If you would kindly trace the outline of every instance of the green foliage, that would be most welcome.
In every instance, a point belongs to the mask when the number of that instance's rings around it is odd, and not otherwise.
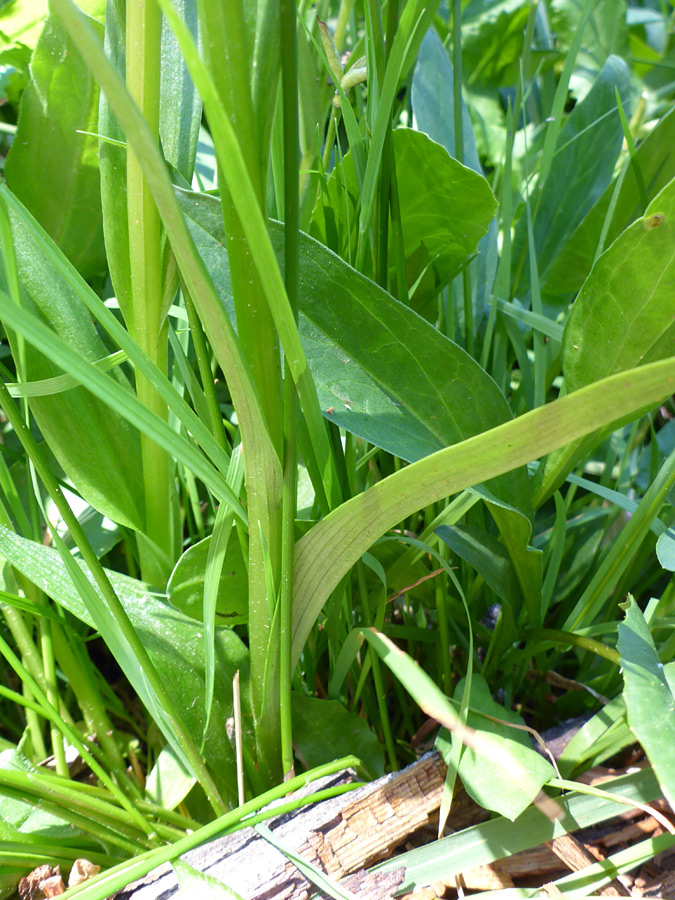
[[[630,595],[625,604],[625,618],[618,628],[618,642],[625,685],[624,694],[630,727],[643,746],[658,778],[665,797],[671,805],[675,797],[675,775],[670,751],[675,724],[674,667],[670,662],[666,668],[660,660],[645,618]]]
[[[106,262],[103,240],[97,139],[89,134],[96,131],[98,119],[98,86],[58,18],[50,15],[31,58],[31,80],[24,92],[17,132],[5,166],[6,183],[39,222],[85,279],[98,279],[105,270]]]
[[[456,22],[439,3],[351,4],[328,0],[317,11],[289,0],[108,1],[103,26],[100,5],[54,0],[28,69],[21,21],[3,7],[0,22],[15,22],[0,53],[0,89],[13,104],[26,84],[0,202],[0,310],[4,331],[0,399],[6,417],[0,458],[1,664],[0,711],[7,726],[0,792],[12,806],[0,838],[0,895],[33,863],[36,841],[49,838],[44,858],[69,866],[74,846],[112,871],[81,892],[102,899],[126,881],[236,823],[293,786],[293,767],[320,767],[338,754],[357,754],[371,777],[408,762],[425,715],[445,726],[438,740],[450,765],[444,812],[457,776],[473,798],[499,816],[469,832],[403,857],[408,888],[432,881],[439,865],[455,873],[613,814],[612,792],[647,803],[660,788],[647,772],[585,797],[533,749],[523,724],[541,731],[573,715],[588,719],[557,762],[564,777],[576,776],[636,740],[642,741],[662,791],[673,793],[665,735],[672,726],[674,457],[675,334],[672,315],[675,201],[671,67],[675,43],[666,14],[621,0],[455,3]],[[66,745],[75,747],[99,780],[95,790],[70,779]],[[551,822],[533,804],[542,786],[558,796],[564,818]],[[183,868],[185,890],[212,890]],[[608,874],[592,867],[583,876],[595,889]],[[621,871],[645,849],[612,860]],[[56,775],[40,764],[53,754]]]

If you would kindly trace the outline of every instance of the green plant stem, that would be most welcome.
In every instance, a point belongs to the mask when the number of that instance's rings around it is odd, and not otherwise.
[[[190,327],[190,332],[208,410],[212,433],[220,445],[229,453],[231,448],[225,430],[216,392],[207,351],[203,330],[188,290],[183,286],[183,297]]]
[[[294,550],[295,542],[294,528],[297,500],[296,389],[290,368],[286,365],[284,376],[284,440],[281,537],[280,608],[280,641],[279,700],[282,767],[285,781],[294,775],[291,704],[291,685],[292,677],[291,648]],[[284,282],[289,301],[297,322],[299,256],[299,186],[298,171],[299,149],[298,133],[299,129],[297,69],[297,29],[295,0],[280,0],[281,33],[284,49],[282,56],[282,91],[284,182]]]
[[[354,6],[355,0],[341,0],[338,16],[333,36],[334,43],[338,52],[341,51],[345,38],[348,20]]]
[[[88,735],[94,736],[104,756],[106,763],[120,786],[130,797],[138,798],[142,795],[136,781],[127,775],[123,757],[115,737],[115,733],[107,713],[99,691],[91,673],[86,672],[78,659],[71,645],[66,639],[62,629],[54,629],[53,637],[54,651],[60,667],[76,695],[78,704],[83,714]]]
[[[52,639],[54,623],[44,619],[39,620],[39,629],[43,664],[47,689],[46,693],[48,701],[54,709],[59,709],[59,698],[56,680],[56,672]],[[51,743],[55,764],[55,770],[59,775],[68,778],[69,772],[65,754],[65,747],[62,734],[54,723],[50,723],[50,731]]]
[[[7,605],[3,605],[2,610],[6,624],[21,655],[22,661],[27,670],[39,685],[46,694],[47,686],[42,661],[34,642],[31,633],[21,612]]]
[[[399,769],[387,706],[387,694],[384,684],[379,656],[369,647],[369,659],[372,670],[376,699],[384,741],[390,766],[394,772]],[[357,575],[359,591],[365,624],[368,628],[373,625],[363,564],[360,560],[357,565]]]
[[[142,877],[152,869],[184,854],[188,851],[220,836],[246,827],[273,815],[279,815],[299,808],[309,802],[307,797],[296,798],[257,815],[264,806],[282,799],[286,794],[300,789],[313,781],[347,767],[360,766],[360,760],[350,755],[312,770],[264,793],[172,845],[142,854],[130,862],[124,862],[72,889],[70,896],[74,897],[93,885],[104,885],[109,895],[135,880]],[[345,785],[309,795],[312,802],[345,792]],[[348,791],[360,785],[354,784],[346,786]]]
[[[0,635],[0,651],[22,681],[24,688],[29,690],[35,699],[27,699],[0,685],[0,696],[20,705],[37,713],[61,729],[64,735],[75,748],[97,777],[119,801],[121,807],[126,810],[142,831],[150,836],[153,830],[152,826],[134,807],[130,801],[100,765],[82,740],[77,729],[69,727],[51,706],[44,694]]]
[[[574,646],[602,657],[620,666],[620,655],[617,651],[596,640],[563,630],[543,628],[528,630],[522,637],[527,640],[537,640],[550,641],[565,645]]]
[[[163,286],[161,240],[161,225],[158,212],[139,160],[131,147],[127,150],[127,197],[132,315],[129,329],[133,338],[163,373],[167,371],[168,333],[162,310]],[[150,545],[140,536],[139,543],[142,577],[147,583],[164,587],[176,558],[174,543],[174,514],[172,509],[170,463],[168,454],[145,434],[141,434],[141,451],[144,476],[145,510],[145,533]],[[161,44],[161,13],[154,3],[131,2],[126,8],[126,79],[128,87],[155,138],[159,136],[159,100]],[[148,381],[137,371],[136,392],[139,400],[163,419],[167,416],[166,405]]]
[[[32,461],[42,482],[64,521],[109,610],[142,669],[149,685],[168,718],[174,733],[215,811],[225,810],[225,805],[203,761],[192,736],[185,726],[143,644],[132,625],[125,610],[89,542],[79,522],[73,513],[33,437],[23,421],[3,382],[0,379],[0,404],[15,433]]]

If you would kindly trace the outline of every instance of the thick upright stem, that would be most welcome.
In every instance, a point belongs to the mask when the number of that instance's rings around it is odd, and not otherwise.
[[[137,157],[129,147],[127,154],[127,194],[131,288],[133,311],[133,337],[163,373],[167,371],[167,328],[162,319],[163,278],[162,273],[161,230],[159,215]],[[144,477],[146,521],[144,536],[139,536],[142,578],[152,584],[164,586],[175,559],[170,460],[166,452],[145,435],[140,435]],[[153,134],[159,137],[161,14],[154,0],[133,0],[126,5],[126,75],[128,88],[143,114]],[[137,396],[146,407],[165,419],[167,414],[166,406],[154,389],[141,375],[137,373],[136,386]]]

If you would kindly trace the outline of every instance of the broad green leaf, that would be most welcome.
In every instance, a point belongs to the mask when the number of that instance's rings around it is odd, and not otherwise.
[[[534,231],[539,279],[545,282],[550,266],[610,182],[623,140],[623,133],[616,104],[615,88],[619,90],[624,106],[628,110],[628,71],[625,63],[617,57],[610,57],[599,74],[588,96],[575,107],[559,134],[556,153],[546,182],[531,197],[534,220]],[[529,268],[527,244],[527,220],[523,213],[516,228],[513,251],[514,276],[517,289],[521,292],[529,291]]]
[[[485,808],[493,810],[513,820],[527,808],[543,786],[556,773],[552,765],[533,749],[528,732],[521,728],[508,725],[524,726],[522,718],[494,701],[490,693],[490,688],[480,674],[473,674],[472,680],[469,711],[467,725],[479,731],[485,748],[493,761],[509,758],[516,761],[521,771],[528,771],[529,779],[525,782],[505,777],[499,766],[487,764],[484,755],[479,756],[471,747],[465,747],[460,760],[458,773],[468,794],[478,803]],[[465,683],[462,679],[456,690],[455,699],[459,701],[463,693]],[[458,738],[452,735],[453,742]]]
[[[145,795],[149,800],[166,809],[175,809],[187,795],[196,782],[195,777],[185,769],[181,761],[177,757],[170,745],[166,745],[160,752],[146,780]]]
[[[445,148],[450,155],[455,156],[453,74],[452,65],[435,31],[430,30],[423,40],[413,77],[412,88],[412,100],[415,126]],[[489,224],[488,232],[481,237],[477,247],[478,256],[469,265],[474,315],[477,322],[481,319],[493,285],[497,262],[497,230],[496,219]],[[464,102],[462,108],[462,128],[464,151],[464,164],[483,175],[478,157],[472,124]],[[463,303],[457,308],[458,324],[460,328],[463,321]]]
[[[363,762],[372,777],[379,777],[384,772],[384,748],[370,728],[367,721],[356,714],[349,712],[337,701],[309,697],[293,692],[292,697],[293,738],[299,757],[309,769],[344,755],[348,751],[358,756]]]
[[[572,391],[612,374],[675,354],[675,325],[672,314],[672,285],[675,278],[675,178],[650,203],[644,217],[628,227],[596,261],[573,306],[564,331],[562,350],[562,365],[568,390]],[[591,434],[584,442],[575,443],[551,455],[537,473],[535,480],[535,505],[539,505],[562,481],[576,460],[598,442],[600,436]],[[621,423],[629,422],[639,410],[628,411]]]
[[[653,768],[665,797],[671,805],[675,802],[675,758],[672,751],[675,740],[675,663],[669,663],[667,672],[659,659],[649,629],[642,613],[630,594],[624,606],[626,611],[624,621],[618,625],[618,647],[624,679],[624,694],[630,727],[642,745]]]
[[[467,353],[402,304],[309,236],[300,234],[299,328],[324,415],[336,424],[406,460],[415,460],[511,417],[507,402],[491,378]],[[197,247],[227,307],[232,314],[230,277],[218,201],[212,197],[176,191]],[[489,486],[489,490],[499,499],[529,514],[528,487],[525,472],[518,472]],[[283,257],[283,226],[270,222],[270,234],[278,259]]]
[[[325,602],[348,570],[374,542],[408,515],[428,505],[502,472],[510,471],[610,423],[634,410],[657,404],[675,388],[675,359],[671,358],[609,378],[575,392],[484,433],[420,460],[380,481],[364,493],[352,498],[317,524],[297,543],[294,574],[293,659],[297,661],[303,646]]]
[[[481,175],[452,159],[446,149],[421,132],[408,129],[396,129],[392,134],[392,143],[395,156],[406,262],[410,287],[415,282],[426,266],[430,265],[436,288],[443,287],[457,274],[475,251],[479,240],[484,235],[495,212],[496,202],[488,183]],[[357,224],[356,216],[360,195],[352,154],[344,156],[344,166],[334,171],[327,182],[327,191],[313,213],[310,232],[345,259],[349,259],[349,246],[354,247]],[[348,222],[344,214],[345,196],[348,207]],[[390,259],[395,259],[393,242],[390,246]]]
[[[562,365],[568,390],[572,391],[608,375],[675,354],[675,322],[673,318],[673,286],[675,282],[675,178],[650,202],[644,217],[627,228],[597,261],[573,306],[565,328],[562,349]]]
[[[7,183],[85,279],[101,278],[105,271],[97,139],[79,132],[95,132],[97,128],[99,89],[88,69],[57,16],[51,14],[39,39],[31,61],[32,80],[23,95],[17,133],[6,162],[5,171]],[[102,27],[90,19],[92,26],[102,34]]]
[[[105,571],[124,606],[131,622],[141,638],[153,663],[163,678],[167,692],[175,703],[192,735],[198,740],[203,728],[204,712],[204,663],[203,626],[170,606],[162,594],[152,590],[138,580],[110,571]],[[212,725],[205,743],[205,759],[217,784],[232,801],[237,795],[234,752],[225,734],[224,724],[232,709],[232,678],[238,669],[245,678],[248,670],[248,651],[237,635],[230,629],[219,629],[216,635],[216,662],[221,680],[213,705]],[[0,532],[0,554],[57,603],[92,628],[93,622],[56,551],[24,539],[1,527]]]
[[[210,536],[191,547],[183,553],[172,573],[167,588],[167,598],[172,605],[186,615],[203,623],[204,586],[205,572],[211,538]],[[216,613],[216,625],[231,626],[248,621],[247,572],[240,545],[235,536],[228,541],[227,550],[220,577]]]
[[[82,387],[76,387],[66,392],[30,399],[30,408],[51,451],[77,489],[90,504],[118,523],[141,531],[144,526],[144,500],[138,432],[123,419]],[[97,334],[89,313],[73,288],[67,285],[53,262],[41,251],[39,240],[49,240],[29,214],[21,218],[10,209],[10,219],[22,301],[26,309],[36,314],[85,359],[92,363],[107,355],[107,349]],[[62,370],[26,342],[25,346],[26,380],[32,381],[58,376]],[[0,289],[8,291],[6,261],[0,259]],[[15,358],[20,359],[18,339],[11,332],[9,336]],[[113,377],[125,388],[130,387],[118,369]]]
[[[598,242],[620,174],[605,191],[573,234],[563,250],[557,256],[550,270],[543,289],[550,294],[578,291],[591,270]],[[637,148],[636,155],[639,164],[648,198],[652,199],[675,175],[675,110],[671,110],[661,120]],[[619,188],[604,244],[605,249],[637,218],[641,217],[643,213],[633,165],[629,163]]]
[[[451,702],[418,663],[400,649],[389,639],[375,630],[362,628],[358,630],[405,688],[422,710],[452,732],[454,740],[459,738],[465,746],[463,756],[471,748],[476,755],[467,763],[466,774],[478,792],[487,774],[479,772],[481,766],[491,770],[492,778],[509,783],[500,793],[499,806],[508,809],[508,815],[514,817],[530,803],[544,782],[555,773],[549,765],[544,776],[545,761],[540,757],[541,765],[531,760],[517,740],[495,740],[491,724],[482,717],[475,717],[468,726],[461,724],[455,702]],[[497,711],[502,712],[503,708],[495,704]],[[486,685],[484,689],[489,698],[489,690]],[[470,700],[473,706],[473,691]],[[497,799],[493,795],[491,803]],[[486,805],[493,809],[489,801]]]
[[[515,571],[506,547],[493,536],[474,526],[465,525],[463,526],[442,526],[436,529],[436,533],[456,555],[467,562],[481,575],[488,586],[500,599],[509,604],[517,611],[518,607],[519,586]]]
[[[57,16],[51,15],[47,21],[31,59],[31,81],[23,95],[17,133],[6,161],[5,172],[9,186],[85,279],[101,278],[105,271],[97,139],[81,132],[96,132],[98,117],[98,86]],[[102,34],[103,28],[92,19],[89,24]]]

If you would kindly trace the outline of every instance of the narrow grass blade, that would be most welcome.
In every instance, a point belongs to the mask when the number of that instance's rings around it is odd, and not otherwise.
[[[591,580],[566,620],[563,628],[572,631],[583,625],[592,623],[618,583],[621,576],[634,558],[634,553],[650,529],[675,482],[675,449],[663,464],[660,470],[621,533],[621,539],[614,542],[607,554],[595,571]]]
[[[240,502],[221,474],[215,470],[186,438],[178,434],[165,422],[146,408],[128,391],[81,357],[72,353],[66,344],[35,316],[14,306],[9,297],[0,290],[0,309],[3,320],[54,361],[82,383],[86,383],[89,390],[114,408],[121,415],[142,431],[150,436],[173,456],[192,468],[215,495],[227,501],[232,508],[234,514],[243,524],[247,524],[246,514]]]
[[[200,59],[198,51],[184,24],[177,15],[170,0],[157,0],[177,37],[189,69],[202,97],[213,135],[216,154],[238,215],[283,347],[286,363],[292,372],[316,456],[328,490],[337,499],[338,484],[329,441],[323,423],[315,386],[306,360],[280,271],[271,244],[266,223],[256,197],[234,128],[220,100],[215,86],[208,71]]]
[[[294,864],[303,875],[322,892],[337,900],[357,900],[356,895],[336,883],[314,865],[305,860],[282,841],[275,837],[271,830],[266,825],[258,824],[255,829],[266,841],[275,847]]]
[[[214,352],[227,380],[236,408],[242,432],[256,450],[255,459],[246,462],[261,473],[261,478],[270,484],[280,480],[280,465],[261,412],[261,406],[246,363],[242,356],[231,325],[223,309],[210,277],[195,249],[178,206],[166,166],[157,146],[139,111],[82,15],[71,0],[54,0],[54,8],[61,18],[78,48],[99,81],[117,118],[124,128],[128,142],[143,162],[145,173],[187,288],[196,306]],[[188,32],[187,37],[190,46],[194,46]],[[179,27],[185,27],[179,18]]]
[[[0,188],[3,197],[12,213],[31,234],[39,250],[59,274],[66,286],[73,291],[89,311],[160,395],[188,432],[193,435],[206,454],[222,472],[228,465],[227,455],[213,437],[205,426],[184,401],[175,389],[132,339],[111,310],[83,280],[14,196],[4,188]],[[174,313],[185,315],[185,311],[173,309]]]

